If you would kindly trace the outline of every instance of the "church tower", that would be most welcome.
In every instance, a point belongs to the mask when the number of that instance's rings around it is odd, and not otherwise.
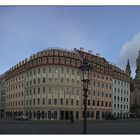
[[[129,74],[130,77],[131,75],[131,70],[129,62],[129,59],[128,59],[125,71],[125,73]]]
[[[140,79],[140,49],[139,51],[139,55],[136,61],[136,74],[135,79]]]

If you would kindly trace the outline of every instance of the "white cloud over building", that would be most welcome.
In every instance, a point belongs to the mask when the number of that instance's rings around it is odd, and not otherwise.
[[[126,65],[127,61],[127,59],[129,59],[132,71],[132,75],[134,78],[136,66],[136,59],[137,59],[140,48],[140,32],[136,34],[135,34],[130,41],[128,41],[125,43],[124,44],[122,47],[117,61],[117,65],[124,69]]]

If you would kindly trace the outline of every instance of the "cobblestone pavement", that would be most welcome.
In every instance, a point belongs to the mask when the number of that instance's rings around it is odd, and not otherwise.
[[[0,134],[83,134],[83,121],[77,121],[74,123],[74,127],[69,121],[30,121],[32,120],[27,121],[23,121],[7,120],[0,120]],[[138,119],[134,119],[136,120],[111,120],[91,121],[87,121],[87,133],[90,134],[140,134],[140,120]]]

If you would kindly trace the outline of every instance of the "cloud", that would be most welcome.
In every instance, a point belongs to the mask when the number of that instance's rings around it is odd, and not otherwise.
[[[136,66],[136,59],[137,59],[140,48],[140,32],[136,34],[135,34],[131,40],[126,42],[122,47],[118,58],[117,65],[124,69],[126,65],[127,61],[127,59],[129,59],[131,67],[132,75],[134,78]]]

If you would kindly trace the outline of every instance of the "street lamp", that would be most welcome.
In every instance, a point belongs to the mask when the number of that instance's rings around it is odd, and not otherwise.
[[[87,94],[88,90],[88,86],[90,79],[89,81],[90,78],[91,66],[88,60],[84,59],[83,58],[83,63],[81,67],[82,73],[83,88],[84,93],[83,97],[84,95],[84,134],[86,134],[87,128],[87,120],[86,122],[87,118],[87,99],[88,95]]]

